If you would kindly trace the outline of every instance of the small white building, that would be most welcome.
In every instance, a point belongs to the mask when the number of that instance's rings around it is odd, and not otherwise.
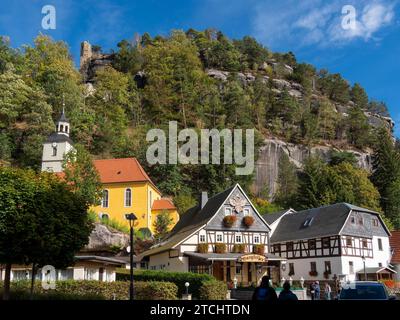
[[[390,233],[379,214],[373,211],[345,203],[339,203],[333,205],[296,212],[292,211],[273,215],[269,219],[268,215],[264,215],[265,219],[271,221],[276,217],[277,224],[271,237],[271,252],[288,260],[282,266],[282,274],[285,279],[291,277],[294,281],[302,278],[306,280],[364,280],[366,274],[367,280],[391,279],[395,271],[390,268],[391,253],[389,241]]]
[[[240,186],[236,185],[208,199],[207,194],[203,192],[200,203],[181,216],[179,222],[171,231],[167,238],[141,255],[142,261],[146,261],[150,270],[164,270],[182,272],[208,273],[220,280],[227,282],[235,282],[242,285],[257,284],[262,276],[268,274],[276,284],[280,282],[280,269],[282,258],[270,253],[269,248],[269,236],[270,228],[258,212]],[[226,222],[231,219],[231,224]]]
[[[107,257],[92,255],[80,255],[75,257],[75,261],[74,265],[65,269],[56,269],[54,274],[50,272],[46,275],[46,281],[55,280],[93,280],[111,282],[116,280],[116,268],[124,268],[126,264],[125,260],[112,257]],[[23,265],[12,265],[11,274],[11,281],[28,280],[32,278],[32,273],[31,266]],[[36,273],[35,278],[38,280],[42,280],[43,276],[42,270],[40,268]],[[0,265],[0,279],[4,281],[5,271]]]

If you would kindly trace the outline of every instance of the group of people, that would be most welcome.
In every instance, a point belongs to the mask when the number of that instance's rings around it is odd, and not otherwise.
[[[283,289],[278,296],[274,288],[270,286],[270,276],[264,276],[261,281],[260,286],[256,288],[253,294],[253,300],[270,301],[297,301],[298,299],[296,295],[290,290],[291,286],[287,280],[283,285]],[[320,296],[321,292],[320,288],[319,281],[315,281],[310,284],[310,288],[311,300],[320,300]],[[325,300],[331,300],[332,289],[328,283],[326,283],[324,290]]]
[[[315,281],[310,284],[310,288],[311,300],[320,300],[321,296],[321,291],[319,283],[319,281]],[[331,300],[332,290],[330,285],[326,281],[324,291],[324,296],[325,300]]]

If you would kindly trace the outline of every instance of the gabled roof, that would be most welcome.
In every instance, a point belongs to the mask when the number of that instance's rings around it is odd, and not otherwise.
[[[120,158],[118,159],[110,159],[94,160],[93,162],[99,174],[102,183],[110,183],[133,182],[149,182],[155,187],[154,183],[153,183],[136,158]]]
[[[271,242],[279,242],[295,240],[315,238],[324,236],[339,235],[348,217],[349,213],[353,210],[369,213],[379,216],[379,213],[373,211],[345,203],[338,203],[336,204],[300,211],[296,213],[283,216],[271,238]],[[304,225],[306,220],[312,221],[308,226]],[[384,226],[382,219],[381,221],[382,225]]]
[[[159,200],[154,200],[153,203],[151,210],[176,210],[176,208],[175,206],[170,199],[157,199]]]
[[[296,211],[294,210],[290,208],[291,209],[288,209],[273,213],[269,213],[262,215],[262,218],[270,225],[276,221],[287,213],[291,213]]]
[[[147,256],[168,250],[177,245],[206,224],[216,213],[236,186],[230,188],[209,198],[202,210],[199,205],[190,208],[187,212],[180,216],[180,220],[178,222],[163,241],[142,254],[143,256]]]
[[[389,239],[391,248],[393,253],[392,254],[391,263],[394,264],[400,264],[400,230],[396,230],[398,231],[393,231],[391,232],[391,236]]]

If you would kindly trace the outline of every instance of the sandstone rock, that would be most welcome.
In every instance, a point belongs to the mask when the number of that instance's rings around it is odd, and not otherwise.
[[[300,99],[302,96],[302,92],[301,92],[298,90],[294,89],[290,89],[288,92],[289,95],[296,98]]]
[[[291,87],[290,81],[289,83],[288,81],[281,79],[273,79],[273,82],[276,88],[279,88],[277,89],[282,90],[286,88],[286,89],[290,89]]]
[[[128,246],[129,242],[129,236],[126,234],[111,228],[99,223],[95,223],[95,226],[89,238],[89,242],[82,251],[102,251],[102,250],[106,251],[113,247],[117,247],[124,248]]]
[[[301,169],[306,158],[309,157],[309,153],[313,155],[318,155],[327,162],[330,160],[332,147],[330,146],[316,146],[311,148],[310,152],[306,146],[297,144],[287,143],[278,139],[266,139],[263,146],[260,148],[258,161],[256,162],[254,188],[255,192],[260,192],[266,185],[272,198],[277,190],[277,181],[279,170],[279,161],[282,154],[286,154],[291,162],[299,169]],[[371,154],[367,152],[360,152],[352,150],[341,150],[353,153],[357,159],[357,163],[359,167],[370,171],[372,167],[371,162]]]
[[[229,74],[229,72],[222,71],[214,69],[210,69],[206,70],[207,75],[211,77],[219,80],[226,81]]]

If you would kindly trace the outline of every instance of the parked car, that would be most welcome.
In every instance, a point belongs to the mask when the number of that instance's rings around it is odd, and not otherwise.
[[[350,282],[344,285],[341,290],[338,299],[341,300],[396,300],[396,296],[389,295],[388,291],[386,287],[383,283],[378,282],[366,281],[358,281],[354,282]]]

